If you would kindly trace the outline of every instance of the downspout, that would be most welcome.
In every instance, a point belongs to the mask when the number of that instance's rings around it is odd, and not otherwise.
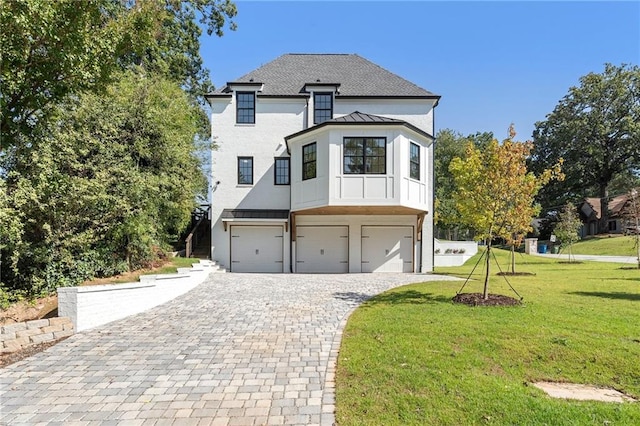
[[[434,112],[432,122],[432,134],[434,138],[432,145],[432,160],[431,164],[432,192],[432,201],[431,210],[432,218],[431,223],[432,228],[431,232],[432,240],[432,248],[431,252],[432,262],[432,273],[435,267],[435,220],[434,222],[435,215],[436,185],[435,166],[436,142],[437,142],[435,130],[435,109],[439,102],[439,99],[437,99],[433,108]]]

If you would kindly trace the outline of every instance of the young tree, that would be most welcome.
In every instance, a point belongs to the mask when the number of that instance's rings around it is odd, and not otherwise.
[[[572,262],[572,245],[579,240],[579,231],[582,224],[580,220],[575,206],[568,202],[563,208],[559,215],[559,221],[555,224],[554,233],[560,241],[562,249],[568,248],[569,254],[569,262]]]
[[[633,188],[629,193],[630,198],[625,205],[623,212],[623,215],[627,222],[628,228],[632,228],[632,233],[635,237],[635,248],[637,252],[638,265],[638,269],[640,269],[640,199],[640,195],[637,189]]]
[[[531,229],[531,220],[539,212],[539,208],[534,202],[534,198],[541,187],[553,178],[561,178],[561,160],[550,169],[544,170],[539,176],[527,171],[526,160],[532,149],[531,142],[522,143],[511,140],[514,134],[511,128],[510,138],[499,144],[497,140],[493,139],[483,151],[469,144],[464,158],[456,158],[451,162],[450,170],[454,178],[456,188],[453,195],[463,223],[476,231],[476,239],[486,241],[486,274],[484,280],[483,298],[488,299],[488,284],[490,272],[490,259],[492,243],[495,238],[511,239],[515,235],[524,234]]]
[[[446,233],[446,239],[457,239],[460,233],[467,233],[468,229],[462,228],[461,221],[452,196],[455,189],[453,177],[449,169],[450,163],[455,157],[463,157],[467,143],[471,143],[477,148],[486,147],[493,138],[492,132],[486,132],[465,136],[450,129],[441,129],[436,136],[434,165],[435,173],[435,187],[436,197],[435,218],[437,227]]]
[[[531,170],[540,173],[557,162],[559,158],[564,158],[563,170],[566,175],[565,182],[550,184],[541,191],[540,199],[544,207],[552,207],[569,200],[573,200],[597,193],[601,200],[602,217],[599,223],[599,232],[606,232],[608,220],[607,213],[607,201],[611,184],[619,177],[624,177],[629,184],[640,169],[640,68],[636,65],[619,65],[606,64],[603,74],[590,73],[580,78],[580,86],[570,88],[568,93],[543,122],[537,122],[533,137],[535,144],[531,157]]]

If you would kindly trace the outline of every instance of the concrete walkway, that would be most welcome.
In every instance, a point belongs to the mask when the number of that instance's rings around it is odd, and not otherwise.
[[[637,265],[638,261],[637,257],[629,256],[615,256],[593,255],[572,255],[572,258],[579,261],[593,261],[615,263],[633,264]],[[548,253],[544,254],[536,253],[534,255],[542,257],[552,258],[559,259],[568,259],[570,255],[566,254],[552,254]]]
[[[286,424],[290,425],[333,424],[335,396],[334,382],[335,364],[343,328],[349,313],[366,298],[391,288],[409,283],[453,278],[427,275],[394,274],[310,275],[212,274],[205,282],[190,292],[166,304],[135,316],[75,335],[43,352],[0,370],[0,424],[5,425],[230,425]]]

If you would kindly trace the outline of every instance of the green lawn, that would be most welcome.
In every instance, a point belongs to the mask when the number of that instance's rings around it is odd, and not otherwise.
[[[635,236],[616,236],[614,237],[596,237],[580,241],[572,246],[572,251],[574,254],[597,255],[637,256],[637,251],[635,248]],[[568,253],[567,248],[562,253]]]
[[[174,257],[167,260],[163,265],[156,268],[141,269],[112,277],[94,279],[85,282],[80,285],[84,286],[89,285],[112,284],[131,282],[138,281],[141,275],[169,274],[176,273],[178,268],[185,267],[191,267],[193,263],[198,263],[200,259],[194,258]]]
[[[458,425],[481,424],[537,425],[640,425],[640,403],[621,404],[572,401],[553,399],[529,384],[536,381],[563,381],[612,387],[640,399],[640,272],[619,265],[602,263],[562,264],[555,260],[518,255],[518,269],[537,275],[510,278],[510,282],[524,298],[524,305],[510,308],[482,307],[475,308],[453,304],[450,300],[460,288],[462,282],[440,282],[416,284],[392,290],[370,300],[352,314],[345,329],[337,370],[337,419],[339,425]],[[493,276],[491,292],[513,295],[503,278]],[[441,268],[437,272],[467,274],[476,262],[475,258],[458,268]],[[496,250],[503,269],[508,263],[507,252]],[[480,292],[482,286],[474,281],[463,292]],[[483,269],[479,267],[475,274],[478,279]]]

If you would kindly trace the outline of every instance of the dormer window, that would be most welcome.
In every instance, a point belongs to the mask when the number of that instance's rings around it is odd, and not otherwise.
[[[255,124],[255,92],[236,92],[236,115],[237,119],[236,122],[240,124]]]
[[[329,120],[333,118],[333,97],[332,93],[314,93],[314,124],[319,124]]]

